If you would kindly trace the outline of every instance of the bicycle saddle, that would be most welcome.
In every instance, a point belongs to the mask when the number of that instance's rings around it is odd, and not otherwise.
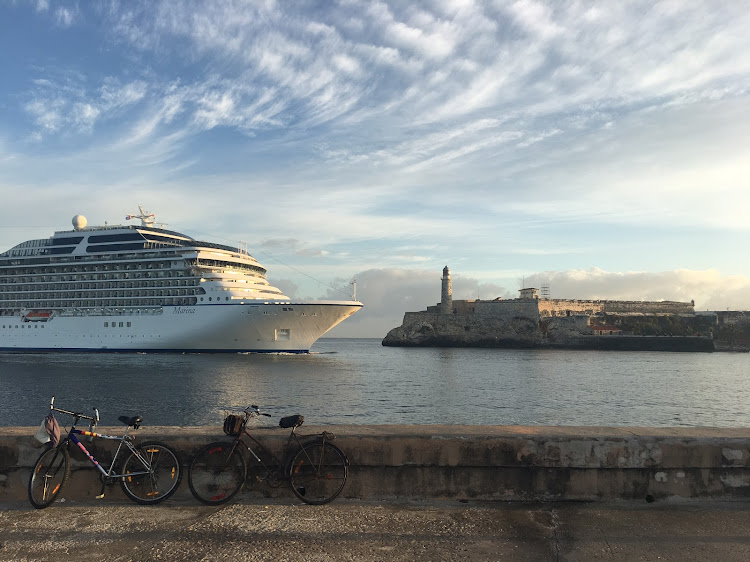
[[[135,429],[138,429],[143,419],[139,416],[135,416],[131,417],[125,416],[121,416],[117,419],[127,426],[131,426]]]
[[[298,427],[302,425],[304,421],[304,417],[301,415],[291,415],[293,416],[288,416],[281,419],[279,423],[279,427],[282,428]]]

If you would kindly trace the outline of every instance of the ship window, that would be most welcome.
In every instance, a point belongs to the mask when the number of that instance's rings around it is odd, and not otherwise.
[[[290,329],[276,329],[275,332],[275,340],[278,341],[289,341],[290,339]]]
[[[209,302],[212,301],[212,297],[208,297],[208,300]]]
[[[131,322],[127,322],[127,327],[131,327]]]
[[[90,244],[110,242],[117,242],[137,240],[144,240],[140,233],[135,232],[133,233],[122,234],[108,235],[91,235],[88,241]]]
[[[123,322],[119,322],[119,327],[123,327]]]
[[[108,327],[108,322],[104,322],[104,327]]]
[[[58,238],[51,241],[51,245],[55,246],[62,245],[74,245],[80,243],[84,236],[79,236],[77,237]]]

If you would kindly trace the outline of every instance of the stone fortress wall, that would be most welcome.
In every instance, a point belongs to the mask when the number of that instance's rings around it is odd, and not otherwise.
[[[426,313],[431,314],[450,313],[460,315],[475,315],[491,318],[524,316],[540,318],[551,317],[565,317],[582,315],[593,316],[599,314],[694,314],[694,302],[658,301],[625,301],[603,300],[553,299],[540,299],[535,289],[522,289],[530,297],[513,299],[475,300],[452,300],[452,310],[445,311],[441,303],[427,308]]]
[[[406,312],[401,326],[392,329],[383,340],[383,345],[528,348],[547,347],[586,349],[613,349],[687,351],[750,351],[750,312],[737,311],[696,313],[694,302],[590,300],[540,298],[536,288],[521,288],[519,299],[453,300],[450,273],[447,265],[443,272],[442,302],[421,312]]]

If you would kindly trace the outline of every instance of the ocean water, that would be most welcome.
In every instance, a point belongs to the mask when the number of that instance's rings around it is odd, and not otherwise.
[[[79,353],[0,354],[0,426],[37,426],[47,412],[51,395],[60,408],[88,412],[99,407],[102,425],[117,425],[118,415],[141,415],[145,425],[221,425],[225,411],[256,403],[275,418],[300,412],[309,424],[489,424],[619,426],[693,426],[750,427],[750,354],[726,353],[605,352],[595,351],[405,348],[382,347],[379,339],[324,339],[316,343],[311,354],[117,354]]]

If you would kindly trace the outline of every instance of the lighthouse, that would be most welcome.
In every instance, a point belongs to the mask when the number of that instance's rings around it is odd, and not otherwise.
[[[441,298],[441,314],[452,314],[452,288],[450,272],[448,266],[446,265],[443,271]]]

